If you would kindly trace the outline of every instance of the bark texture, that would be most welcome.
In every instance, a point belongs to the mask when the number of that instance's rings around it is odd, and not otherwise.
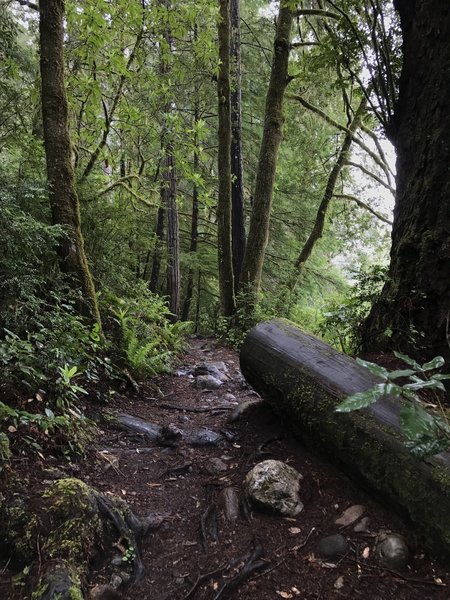
[[[179,319],[181,310],[180,287],[181,278],[180,267],[179,219],[177,201],[177,179],[173,135],[169,125],[167,117],[176,107],[171,97],[165,102],[161,138],[161,144],[163,156],[162,165],[161,203],[165,208],[167,223],[167,269],[166,273],[167,283],[167,293],[169,301],[169,308],[174,320]],[[174,43],[171,31],[168,26],[163,33],[167,50],[160,48],[160,74],[163,79],[167,79],[171,72],[170,55],[173,51]],[[169,11],[171,7],[169,0],[159,0],[159,4]]]
[[[251,216],[247,245],[241,272],[241,288],[245,304],[244,309],[250,310],[254,304],[259,290],[264,260],[264,255],[268,240],[270,218],[278,152],[282,138],[284,118],[283,113],[283,101],[286,88],[289,82],[288,69],[292,25],[294,16],[292,8],[292,2],[281,0],[277,22],[270,79],[266,99],[264,126],[255,184],[253,208]]]
[[[100,324],[100,318],[94,286],[86,257],[81,229],[79,202],[75,188],[68,120],[68,107],[64,81],[63,32],[64,12],[64,0],[43,0],[39,3],[40,19],[39,23],[40,43],[40,57],[41,91],[44,139],[49,190],[49,198],[52,214],[53,223],[64,227],[66,235],[59,245],[59,253],[61,269],[73,278],[75,285],[81,290],[80,312],[92,321]]]
[[[404,59],[400,83],[399,100],[395,111],[392,134],[397,147],[397,187],[389,278],[365,325],[363,341],[365,349],[394,347],[423,358],[441,354],[449,361],[448,324],[450,301],[450,113],[450,54],[448,50],[450,35],[450,4],[437,0],[397,0],[395,4],[400,13],[403,38],[403,51]]]
[[[232,316],[234,309],[234,290],[232,256],[231,210],[231,121],[230,98],[230,31],[229,0],[219,0],[220,16],[218,27],[220,65],[218,79],[218,187],[217,223],[218,231],[218,258],[219,286],[221,311],[224,316]]]
[[[343,355],[313,336],[302,332],[288,321],[275,319],[258,325],[248,334],[241,351],[241,370],[246,379],[273,407],[304,443],[325,454],[354,476],[388,500],[391,505],[412,521],[428,547],[447,562],[450,557],[450,515],[448,508],[450,493],[450,454],[443,453],[422,461],[412,456],[402,443],[398,416],[401,405],[398,398],[386,397],[366,409],[349,413],[335,413],[335,406],[345,397],[370,388],[380,381],[348,356]]]
[[[240,29],[240,0],[230,0],[230,26],[231,30],[230,45],[231,71],[231,147],[232,203],[232,257],[235,293],[237,293],[240,276],[246,245],[244,201],[243,160],[242,149],[242,113],[241,108],[242,100],[241,77],[241,52]]]

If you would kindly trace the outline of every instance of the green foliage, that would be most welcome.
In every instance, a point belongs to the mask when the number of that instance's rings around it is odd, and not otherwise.
[[[323,314],[323,318],[318,325],[318,332],[326,341],[345,353],[352,354],[357,353],[360,347],[360,329],[371,308],[372,304],[377,300],[387,277],[387,268],[379,265],[374,265],[366,269],[362,269],[354,274],[355,283],[351,288],[344,302],[338,301]]]
[[[404,402],[400,411],[400,424],[406,439],[405,444],[415,456],[422,457],[433,455],[450,447],[450,418],[437,399],[437,404],[440,414],[435,412],[431,413],[424,409],[428,406],[417,393],[426,390],[437,390],[445,393],[445,388],[442,381],[450,378],[450,374],[429,373],[444,366],[444,360],[440,355],[421,365],[411,358],[396,351],[396,356],[407,364],[410,368],[390,372],[382,366],[359,359],[356,361],[368,369],[372,374],[380,378],[382,382],[367,390],[348,397],[336,407],[336,412],[350,412],[368,407],[386,395],[396,396],[402,398]],[[397,380],[407,378],[409,383],[398,383]]]
[[[139,378],[169,371],[173,357],[185,348],[184,335],[190,331],[191,322],[172,322],[170,312],[164,299],[148,291],[143,283],[135,287],[136,296],[132,298],[111,298],[110,309],[120,330],[120,343],[124,364]]]
[[[56,305],[53,310],[41,316],[38,329],[22,337],[6,329],[0,342],[0,365],[2,373],[2,381],[0,385],[0,427],[15,445],[23,443],[41,455],[46,448],[57,448],[64,453],[82,453],[91,428],[79,407],[80,399],[88,392],[74,380],[83,373],[90,375],[89,379],[99,378],[99,372],[104,373],[103,362],[96,355],[98,348],[98,331],[86,327],[79,316],[74,312],[74,307],[66,301],[65,306]]]

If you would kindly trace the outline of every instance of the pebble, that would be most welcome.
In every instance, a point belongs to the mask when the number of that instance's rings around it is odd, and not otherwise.
[[[403,536],[393,533],[395,534],[383,534],[379,536],[376,546],[375,554],[380,564],[388,568],[401,570],[406,567],[410,557],[409,549]]]
[[[339,534],[334,534],[321,539],[317,546],[317,555],[323,558],[332,559],[346,554],[349,549],[349,545],[346,539],[343,535]]]

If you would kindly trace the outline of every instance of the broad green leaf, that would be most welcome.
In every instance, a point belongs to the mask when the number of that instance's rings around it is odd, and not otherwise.
[[[415,372],[414,370],[410,369],[407,369],[403,370],[395,370],[389,373],[388,378],[391,380],[396,379],[402,377],[408,377],[414,374]]]
[[[350,412],[364,408],[374,403],[385,394],[383,384],[383,391],[379,391],[378,387],[367,390],[353,395],[347,398],[336,407],[335,411],[345,413]]]
[[[439,380],[435,380],[431,379],[432,380],[406,384],[402,389],[415,391],[425,389],[439,389],[445,392],[445,387]]]
[[[356,361],[361,365],[368,369],[371,373],[384,379],[387,379],[389,374],[387,370],[383,367],[374,363],[373,363],[357,358]]]
[[[450,379],[450,374],[437,374],[432,376],[432,379],[437,380],[445,380]]]
[[[421,406],[414,402],[407,405],[403,406],[400,412],[400,423],[403,431],[409,440],[418,440],[425,436],[431,437],[435,437],[436,429],[435,420],[433,416],[425,411]]]
[[[436,356],[430,361],[422,365],[422,370],[425,371],[436,369],[442,367],[445,363],[445,359],[441,356]]]
[[[421,366],[413,359],[407,355],[404,354],[396,351],[394,351],[394,355],[401,360],[412,367],[417,371],[421,371]]]

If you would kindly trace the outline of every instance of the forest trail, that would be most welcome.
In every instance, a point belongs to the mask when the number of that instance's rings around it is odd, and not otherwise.
[[[142,553],[146,573],[140,581],[122,591],[123,596],[109,587],[127,579],[127,564],[132,561],[119,541],[113,548],[105,548],[102,564],[94,570],[90,584],[92,597],[150,600],[221,600],[225,599],[272,600],[277,598],[324,599],[336,598],[405,599],[443,599],[449,597],[450,578],[414,542],[411,532],[392,514],[385,510],[336,469],[307,451],[289,435],[287,429],[244,381],[240,373],[238,354],[210,339],[192,339],[189,351],[180,359],[173,375],[159,376],[133,394],[112,396],[108,408],[114,415],[127,414],[165,428],[156,443],[147,436],[113,424],[103,428],[88,459],[81,463],[75,475],[101,492],[123,496],[138,517],[155,512],[162,524],[142,541]],[[233,489],[240,493],[246,473],[257,463],[268,458],[281,460],[296,468],[303,476],[300,493],[305,509],[293,519],[240,508],[238,515],[232,514],[236,507]],[[374,557],[374,548],[378,535],[386,530],[404,534],[414,554],[410,567],[400,573],[381,568]],[[319,560],[316,555],[317,543],[330,534],[343,534],[349,543],[347,553],[338,559]],[[194,367],[219,364],[225,382],[212,392],[195,386]],[[335,523],[345,510],[362,504],[364,521],[359,518],[346,526]],[[230,417],[242,402],[258,401],[232,423]]]

